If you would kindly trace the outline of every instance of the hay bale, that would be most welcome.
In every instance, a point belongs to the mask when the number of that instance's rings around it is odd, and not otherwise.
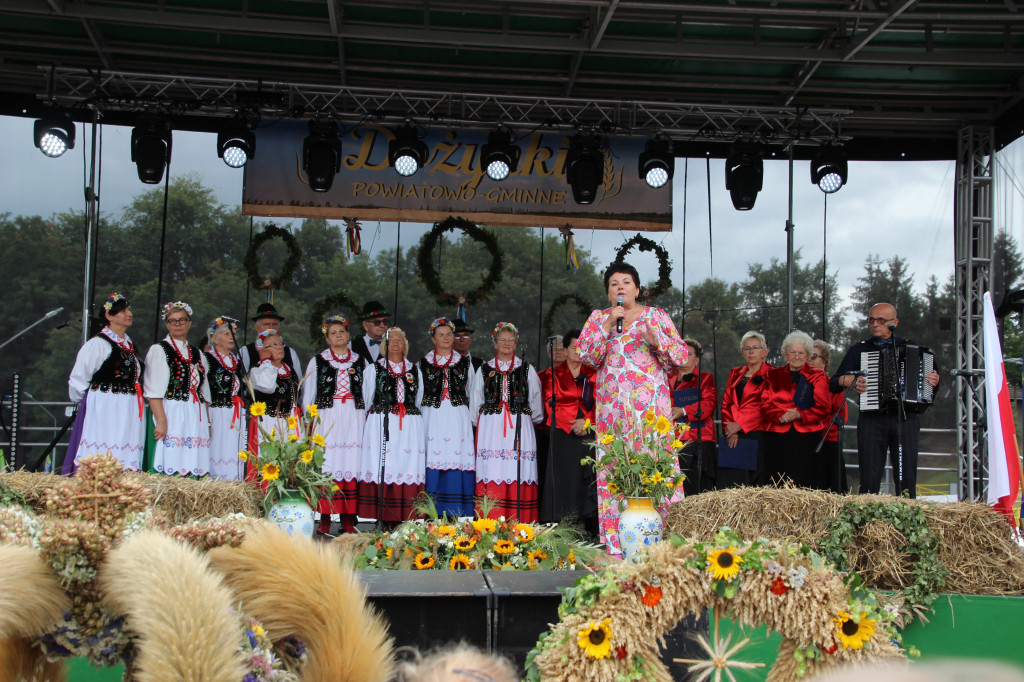
[[[722,526],[728,526],[747,538],[765,538],[805,543],[817,550],[832,520],[849,504],[905,502],[923,508],[929,526],[939,539],[939,558],[948,573],[942,592],[971,594],[1024,595],[1024,552],[1011,536],[1010,527],[1003,517],[982,504],[973,502],[939,503],[877,495],[838,495],[826,492],[786,487],[749,488],[742,487],[691,496],[671,506],[666,521],[667,531],[695,540],[711,541]],[[850,550],[851,565],[872,589],[900,589],[910,583],[911,557],[899,550],[906,543],[903,534],[887,523],[871,522],[860,529]]]
[[[206,478],[196,480],[173,476],[167,476],[135,472],[124,472],[127,478],[143,485],[152,491],[151,504],[175,524],[184,524],[196,520],[236,513],[252,517],[263,517],[262,503],[263,493],[257,486],[241,481],[225,481]],[[28,505],[37,512],[43,512],[43,493],[63,477],[53,474],[17,471],[0,475],[0,480],[23,495]]]

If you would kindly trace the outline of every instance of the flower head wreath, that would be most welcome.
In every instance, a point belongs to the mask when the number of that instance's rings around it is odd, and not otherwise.
[[[326,337],[330,324],[342,324],[347,330],[350,326],[350,322],[340,313],[336,313],[328,316],[322,325],[322,332]]]
[[[116,292],[113,292],[108,296],[103,304],[104,310],[109,313],[112,309],[115,304],[119,301],[126,301],[127,299],[122,295]]]
[[[189,304],[179,300],[179,301],[168,302],[163,308],[162,313],[162,319],[165,321],[170,313],[175,310],[181,310],[187,313],[187,315],[191,318],[193,314],[193,310]]]
[[[448,326],[454,334],[455,328],[454,322],[445,317],[440,317],[431,322],[429,329],[429,333],[432,335],[440,326]]]
[[[282,345],[284,344],[283,338],[277,330],[271,328],[262,331],[258,333],[255,342],[257,350],[261,350],[271,336],[276,336],[281,339]]]
[[[510,330],[518,339],[519,333],[518,329],[512,322],[498,322],[495,326],[492,332],[492,339],[496,340],[499,333],[503,330]]]
[[[229,322],[222,317],[218,317],[212,322],[207,334],[208,338],[212,338],[220,329],[223,325],[230,325],[230,330],[237,332],[237,324],[234,322]]]

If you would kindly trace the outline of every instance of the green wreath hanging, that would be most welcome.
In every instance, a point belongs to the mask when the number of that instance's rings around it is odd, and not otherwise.
[[[360,308],[341,290],[333,294],[320,299],[313,306],[309,320],[309,328],[310,340],[313,347],[321,350],[327,347],[322,328],[323,322],[328,314],[341,311],[345,313],[350,323],[355,323],[360,313]]]
[[[270,223],[265,225],[262,232],[254,237],[246,253],[243,264],[248,276],[249,283],[256,289],[278,289],[286,287],[301,260],[301,253],[294,237],[290,231]],[[287,249],[289,255],[282,267],[281,272],[276,276],[264,275],[259,272],[260,265],[259,250],[266,242],[275,238],[280,238]]]
[[[579,295],[572,293],[566,293],[554,299],[548,309],[542,321],[543,328],[547,337],[552,336],[553,332],[554,312],[563,305],[571,301],[575,303],[577,309],[582,315],[585,321],[593,310],[589,303]]]
[[[645,298],[654,298],[668,291],[672,284],[670,278],[672,269],[667,251],[660,245],[641,235],[636,235],[618,248],[613,264],[623,263],[626,255],[636,245],[640,251],[654,251],[659,263],[658,274],[659,278],[653,288],[646,291]]]
[[[443,221],[436,223],[431,231],[423,236],[419,245],[418,266],[420,279],[439,305],[471,305],[485,300],[490,293],[502,281],[503,261],[503,253],[494,235],[466,219],[450,217]],[[491,256],[492,261],[487,274],[479,287],[461,295],[444,290],[440,281],[440,276],[433,263],[432,253],[437,242],[444,233],[458,228],[474,241],[481,243]]]
[[[850,559],[847,548],[854,546],[854,537],[860,528],[872,521],[883,521],[892,525],[904,535],[906,543],[901,550],[914,558],[913,582],[900,592],[909,608],[920,617],[937,597],[937,589],[944,585],[947,572],[943,567],[938,554],[939,540],[928,524],[923,508],[900,502],[886,503],[872,502],[861,504],[848,504],[830,523],[827,533],[820,541],[819,548],[823,555],[841,571],[850,571]]]

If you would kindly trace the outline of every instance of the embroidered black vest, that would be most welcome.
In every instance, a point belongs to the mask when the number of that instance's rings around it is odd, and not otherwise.
[[[467,387],[470,370],[470,362],[468,357],[462,356],[458,362],[444,368],[439,368],[425,358],[421,359],[419,363],[424,384],[423,406],[438,408],[442,400],[445,370],[448,370],[449,394],[450,403],[454,406],[468,405]]]
[[[260,362],[259,350],[257,350],[255,342],[243,346],[248,350],[248,355],[250,362],[249,368],[251,369],[257,366]],[[282,360],[294,373],[298,373],[298,368],[294,367],[292,363],[292,354],[289,346],[283,345],[284,355]]]
[[[114,341],[102,333],[96,336],[112,346],[111,353],[94,374],[90,383],[90,390],[120,394],[135,394],[135,384],[140,381],[143,365],[143,361],[137,352],[128,352]]]
[[[390,412],[398,414],[397,399],[397,382],[401,380],[404,384],[405,398],[404,402],[407,415],[417,415],[421,413],[415,402],[419,379],[415,370],[415,364],[411,362],[409,371],[399,377],[394,377],[387,367],[382,365],[383,360],[376,362],[376,379],[373,403],[369,410],[370,414],[383,414],[385,410],[385,396],[389,396],[389,401],[392,405]]]
[[[337,388],[337,378],[340,371],[348,372],[349,387],[354,399],[356,409],[364,409],[364,402],[362,392],[363,374],[366,364],[364,359],[353,351],[352,355],[354,359],[350,367],[344,371],[336,368],[320,354],[316,354],[316,397],[315,401],[318,408],[325,409],[332,407]]]
[[[187,360],[180,357],[173,344],[162,340],[160,344],[164,350],[170,374],[167,390],[164,397],[170,400],[187,401],[191,399],[190,388],[190,370]],[[196,365],[199,376],[199,382],[195,388],[198,394],[205,380],[205,370],[202,365],[201,358],[201,353],[195,346],[188,344],[192,360],[192,364]]]
[[[533,413],[529,404],[529,389],[528,380],[530,364],[524,360],[519,367],[509,372],[509,409],[512,414],[522,413],[528,415]],[[481,414],[492,415],[502,413],[502,374],[496,369],[486,364],[481,367],[484,383],[484,404],[481,408]]]
[[[213,353],[205,352],[210,368],[208,378],[211,396],[210,407],[231,407],[233,398],[235,394],[233,390],[236,373],[224,367]]]
[[[262,402],[266,404],[266,415],[272,417],[286,417],[291,415],[292,410],[296,404],[297,398],[298,383],[295,372],[291,372],[286,378],[278,374],[274,393],[265,393],[254,388],[254,396],[255,402]]]

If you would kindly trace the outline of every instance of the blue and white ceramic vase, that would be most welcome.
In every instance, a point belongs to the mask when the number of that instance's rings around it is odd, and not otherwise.
[[[618,536],[621,549],[625,558],[633,562],[643,548],[660,541],[663,537],[664,527],[663,519],[650,498],[626,498],[627,507],[620,514],[618,525]]]
[[[286,490],[281,498],[273,504],[267,514],[267,520],[276,525],[290,535],[309,537],[313,535],[315,514],[313,509],[302,495],[293,490]]]

